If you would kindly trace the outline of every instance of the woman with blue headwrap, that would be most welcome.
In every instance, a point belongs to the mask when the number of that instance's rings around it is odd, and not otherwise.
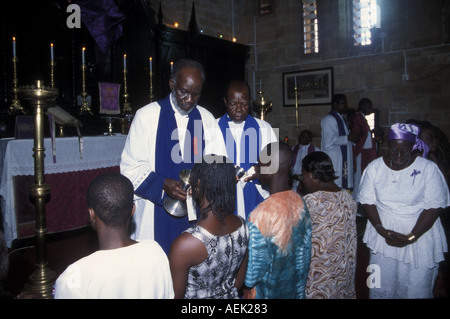
[[[392,125],[388,137],[388,154],[370,163],[363,174],[357,199],[364,207],[368,220],[363,240],[370,249],[370,273],[367,283],[370,289],[370,298],[433,298],[433,289],[438,271],[439,262],[444,260],[444,253],[448,250],[444,231],[438,216],[446,206],[450,206],[450,195],[444,177],[435,163],[426,159],[427,146],[419,137],[419,128],[412,124],[397,123]],[[422,153],[422,157],[414,154]]]

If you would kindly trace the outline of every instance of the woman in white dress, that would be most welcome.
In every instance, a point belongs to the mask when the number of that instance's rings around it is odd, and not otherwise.
[[[370,259],[371,271],[367,283],[370,289],[370,298],[433,298],[433,289],[438,271],[439,262],[444,260],[444,254],[447,250],[446,237],[438,215],[450,204],[449,192],[445,179],[435,163],[426,159],[427,145],[418,138],[419,128],[412,124],[394,124],[390,130],[388,138],[388,154],[371,162],[363,174],[357,199],[364,207],[368,220],[363,240],[371,250]],[[423,152],[422,157],[414,155],[416,149]]]

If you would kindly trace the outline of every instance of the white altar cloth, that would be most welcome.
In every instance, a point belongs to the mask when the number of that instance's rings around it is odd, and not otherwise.
[[[120,166],[120,159],[127,135],[118,134],[111,136],[88,136],[82,138],[82,147],[80,153],[80,145],[78,137],[55,138],[55,160],[53,156],[51,138],[44,138],[45,153],[44,166],[45,174],[52,174],[96,169],[116,166]],[[21,175],[34,175],[34,157],[33,155],[34,139],[23,139],[5,138],[0,140],[0,173],[1,179],[0,188],[1,204],[5,239],[8,247],[17,236],[17,226],[16,222],[14,188],[13,177]]]

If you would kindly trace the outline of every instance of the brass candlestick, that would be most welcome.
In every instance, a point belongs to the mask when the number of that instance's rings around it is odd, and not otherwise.
[[[54,88],[55,87],[54,76],[54,70],[55,64],[54,60],[51,60],[50,65],[50,84],[51,88]]]
[[[272,102],[270,101],[266,101],[263,95],[263,91],[260,90],[258,93],[261,99],[253,101],[253,105],[254,105],[256,111],[259,112],[261,121],[262,120],[264,120],[266,114],[272,107]]]
[[[13,65],[13,86],[12,90],[13,94],[13,98],[11,102],[11,104],[9,108],[9,114],[13,114],[19,111],[23,113],[23,114],[27,114],[25,109],[20,103],[18,96],[19,91],[18,88],[17,67],[18,59],[15,55],[12,59]]]
[[[124,103],[123,107],[122,114],[123,115],[131,114],[132,112],[131,106],[129,102],[128,101],[128,95],[129,97],[127,90],[127,79],[126,77],[127,71],[124,67],[124,72],[123,70],[124,76],[124,91],[123,95],[124,99]]]
[[[56,99],[58,92],[57,88],[50,88],[41,86],[41,81],[37,81],[36,86],[26,86],[21,88],[19,92],[23,99],[29,101],[34,110],[35,119],[34,122],[34,169],[35,183],[30,190],[30,196],[34,199],[35,209],[35,229],[37,244],[37,268],[30,276],[27,284],[25,290],[39,294],[46,298],[51,298],[53,285],[56,279],[56,274],[47,265],[46,235],[47,231],[46,224],[46,216],[45,205],[50,196],[50,186],[44,182],[44,159],[45,155],[44,138],[44,116],[48,103]]]
[[[150,95],[149,93],[150,102],[153,102],[155,97],[153,93],[153,72],[151,71],[149,72],[150,80]]]
[[[82,63],[82,91],[80,94],[82,99],[81,104],[80,114],[82,114],[86,112],[92,115],[93,115],[92,111],[87,101],[87,98],[88,94],[86,91],[86,83],[85,79],[86,65],[85,63]]]

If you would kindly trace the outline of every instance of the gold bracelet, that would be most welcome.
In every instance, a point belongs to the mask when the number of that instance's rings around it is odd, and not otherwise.
[[[410,241],[410,242],[414,240],[416,237],[414,234],[410,233],[406,235],[408,237],[408,241]]]

